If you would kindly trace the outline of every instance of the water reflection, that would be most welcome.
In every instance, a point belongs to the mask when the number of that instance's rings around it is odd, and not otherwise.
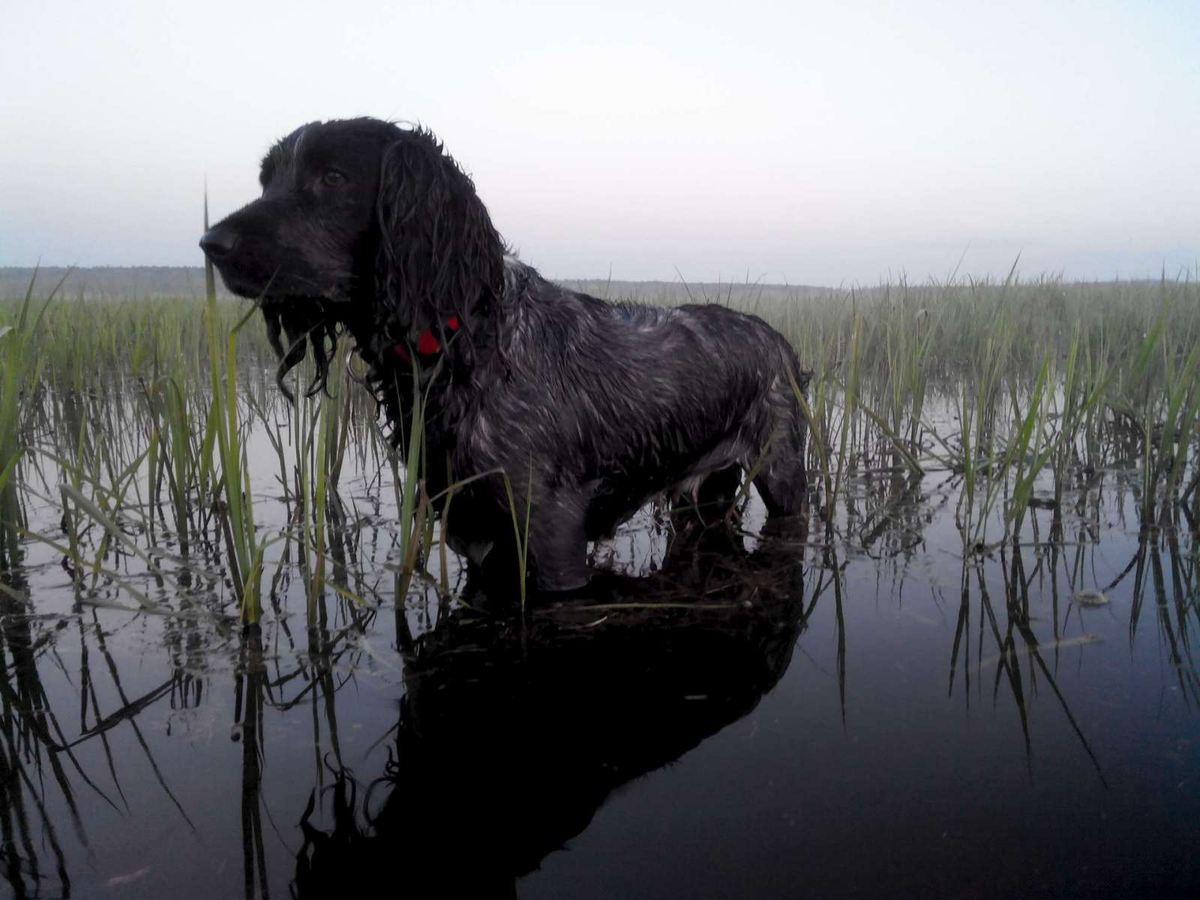
[[[579,598],[532,610],[529,616],[494,619],[462,607],[420,636],[401,635],[405,688],[387,772],[359,794],[351,774],[342,771],[332,788],[333,827],[324,831],[304,820],[305,846],[298,858],[295,885],[299,897],[331,897],[349,872],[366,879],[392,877],[401,870],[406,889],[475,897],[515,895],[516,880],[586,828],[599,807],[621,786],[677,759],[711,735],[750,712],[785,673],[812,606],[805,607],[801,566],[795,548],[805,535],[802,524],[789,534],[763,537],[749,553],[722,528],[671,546],[662,569],[647,579],[608,575]]]
[[[1192,649],[1200,629],[1200,553],[1193,509],[1177,505],[1152,526],[1142,527],[1136,486],[1106,471],[1083,479],[1057,499],[1039,495],[1025,541],[964,549],[953,519],[962,484],[952,473],[913,478],[893,468],[857,476],[831,530],[819,518],[749,540],[723,529],[630,534],[624,556],[654,570],[640,577],[606,575],[583,598],[527,609],[495,585],[456,584],[453,601],[431,584],[428,603],[398,603],[388,509],[331,514],[329,571],[368,605],[328,591],[307,607],[304,553],[287,543],[272,574],[266,630],[241,634],[194,595],[178,598],[178,614],[150,617],[85,604],[79,574],[51,555],[8,573],[0,591],[0,873],[13,896],[337,896],[352,879],[386,878],[414,895],[459,891],[469,896],[570,893],[572,874],[620,870],[658,896],[734,893],[748,871],[763,874],[755,895],[1114,894],[1111,884],[1185,893],[1200,877],[1191,853],[1200,820],[1200,685]],[[654,881],[652,857],[681,851],[661,833],[643,858],[614,855],[620,833],[638,833],[630,798],[674,828],[727,785],[723,824],[701,835],[712,856]],[[1072,598],[1099,590],[1112,602],[1088,608]],[[728,743],[761,726],[762,743]],[[112,550],[111,568],[132,568]]]

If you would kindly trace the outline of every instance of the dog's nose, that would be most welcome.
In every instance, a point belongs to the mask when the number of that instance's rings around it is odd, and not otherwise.
[[[233,229],[217,225],[210,229],[200,240],[200,247],[209,258],[216,260],[226,257],[233,251],[238,242],[239,234]]]

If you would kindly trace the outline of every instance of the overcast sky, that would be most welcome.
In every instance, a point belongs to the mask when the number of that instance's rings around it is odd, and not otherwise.
[[[1190,2],[1046,3],[904,3],[608,2],[589,8],[563,3],[252,2],[87,2],[3,0],[4,46],[0,59],[0,265],[197,265],[205,178],[214,219],[257,196],[257,163],[271,142],[305,121],[366,114],[427,124],[473,177],[498,227],[524,258],[552,277],[605,276],[621,279],[755,280],[823,284],[870,284],[905,271],[914,280],[945,276],[964,254],[963,272],[1004,274],[1020,251],[1022,273],[1060,272],[1079,278],[1137,277],[1200,263],[1200,7]]]

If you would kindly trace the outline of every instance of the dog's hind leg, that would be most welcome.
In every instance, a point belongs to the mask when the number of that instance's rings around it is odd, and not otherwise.
[[[587,538],[585,524],[585,504],[576,498],[555,497],[552,501],[536,504],[534,519],[528,523],[528,554],[539,590],[549,592],[572,591],[586,586],[590,578],[590,571],[587,564]]]
[[[771,516],[794,515],[802,512],[806,491],[806,474],[801,450],[798,455],[787,458],[778,457],[773,453],[771,463],[763,468],[755,479],[754,483]]]
[[[771,516],[799,514],[803,509],[807,485],[805,462],[806,423],[790,381],[777,379],[770,392],[769,399],[771,414],[770,445],[754,482]],[[803,373],[799,386],[802,390],[808,379],[807,373]]]

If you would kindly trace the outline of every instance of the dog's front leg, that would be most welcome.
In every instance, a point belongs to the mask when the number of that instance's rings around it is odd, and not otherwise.
[[[580,497],[560,496],[539,500],[535,497],[529,529],[529,543],[528,550],[538,589],[547,592],[559,592],[575,590],[586,586],[591,576],[587,563],[587,540],[585,526],[586,505]]]

